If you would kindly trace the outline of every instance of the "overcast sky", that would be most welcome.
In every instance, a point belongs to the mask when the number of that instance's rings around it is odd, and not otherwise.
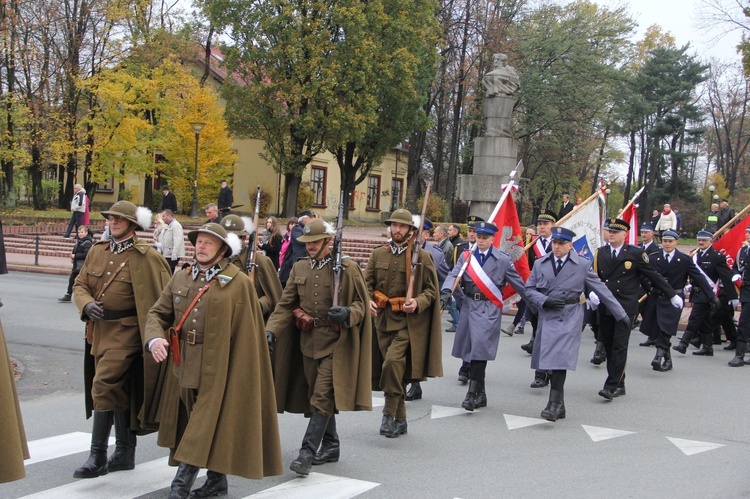
[[[638,24],[638,34],[636,39],[640,39],[647,28],[654,23],[675,35],[677,46],[682,46],[689,42],[695,54],[703,58],[715,57],[728,62],[739,60],[735,48],[741,37],[739,31],[728,31],[728,26],[708,32],[700,28],[701,22],[705,20],[707,9],[703,0],[593,0],[598,4],[611,8],[625,5],[627,10]],[[719,0],[728,5],[732,4],[735,0]],[[717,36],[721,39],[716,40]]]

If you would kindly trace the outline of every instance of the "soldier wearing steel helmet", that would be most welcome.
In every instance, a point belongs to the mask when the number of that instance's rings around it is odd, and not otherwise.
[[[76,478],[92,478],[116,471],[134,469],[136,434],[144,434],[157,429],[159,424],[155,421],[157,390],[166,371],[143,354],[142,337],[148,310],[156,301],[171,275],[170,267],[160,253],[136,237],[136,230],[146,230],[151,222],[151,211],[127,201],[119,201],[102,213],[110,223],[111,239],[97,243],[91,248],[73,287],[74,301],[80,312],[82,320],[87,322],[87,336],[84,366],[86,409],[89,417],[93,414],[93,429],[90,455],[85,463],[73,473]],[[108,461],[107,457],[108,439],[114,421],[117,449]]]
[[[280,298],[283,290],[272,260],[261,252],[256,250],[254,257],[254,264],[253,283],[258,296],[264,320],[267,320]],[[227,231],[235,234],[242,240],[247,236],[251,236],[256,229],[250,217],[243,217],[233,214],[229,214],[222,219],[221,224]],[[230,258],[230,262],[242,270],[248,272],[247,262],[249,255],[248,243],[243,241],[243,246],[239,253]]]
[[[405,397],[405,383],[430,377],[442,376],[442,338],[438,297],[438,278],[432,256],[425,250],[414,246],[417,228],[409,211],[404,209],[398,209],[384,223],[390,226],[391,238],[389,244],[375,249],[368,262],[365,277],[370,298],[370,312],[375,318],[377,345],[374,349],[373,370],[373,389],[383,391],[385,398],[380,434],[392,439],[407,432]],[[407,302],[406,297],[411,275],[412,251],[418,251],[418,264],[415,269],[413,294]]]
[[[277,410],[307,414],[310,418],[298,456],[291,464],[290,469],[301,475],[308,475],[312,466],[338,461],[341,454],[335,416],[336,411],[371,410],[371,390],[372,334],[367,291],[362,273],[357,263],[345,256],[341,258],[339,304],[334,307],[334,260],[331,253],[330,244],[335,232],[331,225],[320,219],[314,219],[305,225],[298,240],[305,245],[308,256],[297,261],[292,269],[281,299],[268,320],[266,333],[274,350],[274,364]]]
[[[170,448],[170,465],[179,467],[171,485],[170,498],[200,498],[228,494],[227,473],[253,479],[282,474],[281,455],[271,366],[258,299],[248,276],[227,260],[241,250],[241,244],[236,234],[227,232],[221,224],[207,223],[187,235],[195,249],[195,262],[189,267],[176,273],[148,314],[144,344],[156,362],[172,365],[162,393],[158,445]],[[190,491],[201,466],[209,469],[207,479],[201,487]]]

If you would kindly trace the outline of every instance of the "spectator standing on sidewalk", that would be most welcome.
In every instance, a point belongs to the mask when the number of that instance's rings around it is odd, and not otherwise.
[[[67,228],[63,238],[69,238],[72,231],[75,225],[76,230],[83,224],[82,220],[86,209],[86,192],[80,184],[74,184],[74,194],[70,206],[72,214]]]
[[[160,234],[160,251],[169,264],[173,275],[177,264],[181,258],[185,256],[185,248],[183,232],[183,228],[179,221],[176,220],[173,211],[169,209],[164,209],[161,214],[162,220],[165,225]]]
[[[77,231],[77,240],[71,252],[71,258],[73,265],[70,275],[66,294],[62,298],[58,298],[60,302],[70,303],[72,300],[72,288],[76,278],[80,272],[89,251],[93,243],[93,233],[89,227],[85,225],[81,225]]]

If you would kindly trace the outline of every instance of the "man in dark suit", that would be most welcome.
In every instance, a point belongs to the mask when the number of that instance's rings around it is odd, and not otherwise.
[[[597,250],[594,260],[594,269],[599,277],[606,285],[631,318],[637,313],[639,300],[642,292],[641,281],[645,279],[662,292],[674,307],[681,309],[684,302],[674,291],[665,278],[656,272],[649,262],[649,256],[637,246],[625,244],[626,233],[630,228],[628,223],[621,219],[613,218],[605,221],[604,228],[608,243]],[[631,328],[627,321],[618,321],[606,307],[598,307],[599,338],[604,344],[607,360],[608,375],[603,388],[598,394],[604,398],[609,400],[626,394],[624,382],[628,346]]]
[[[700,356],[713,356],[713,316],[712,312],[720,303],[719,298],[708,296],[699,287],[693,287],[690,297],[690,301],[693,305],[686,329],[678,345],[671,348],[685,355],[689,341],[693,335],[700,334],[702,348],[692,354]],[[706,231],[700,231],[696,234],[699,250],[692,255],[694,263],[706,277],[710,284],[715,290],[721,280],[726,298],[731,301],[737,299],[737,293],[732,280],[732,273],[727,263],[726,257],[712,247],[712,241],[713,233]]]
[[[228,187],[226,180],[221,180],[221,189],[219,194],[217,203],[219,211],[222,213],[222,216],[228,213],[231,209],[233,202],[233,194],[231,188]]]
[[[742,305],[737,332],[735,357],[727,363],[731,367],[742,367],[745,363],[744,357],[747,351],[747,346],[750,341],[750,227],[747,227],[745,233],[746,241],[739,251],[736,259],[732,268],[735,274],[732,279],[736,286],[740,286],[739,301]]]
[[[659,253],[661,250],[660,246],[654,241],[654,228],[650,223],[646,223],[641,226],[640,232],[641,240],[641,249],[647,253],[650,258],[654,255]],[[646,340],[638,345],[646,347],[655,345],[655,338],[650,337]],[[647,301],[642,301],[639,304],[638,314],[642,315]],[[633,323],[633,328],[637,327],[640,323],[637,315]]]
[[[167,184],[162,186],[163,197],[162,202],[160,209],[162,212],[167,209],[171,210],[173,213],[177,213],[177,201],[175,196],[170,190]]]
[[[673,369],[670,351],[671,336],[675,336],[681,313],[681,309],[675,309],[659,289],[651,289],[643,314],[643,320],[640,330],[649,336],[656,346],[656,354],[651,363],[652,367],[655,371],[664,372]],[[668,230],[662,234],[662,251],[649,255],[650,260],[655,270],[664,277],[677,295],[684,300],[684,288],[687,282],[689,276],[693,286],[700,289],[711,301],[716,300],[713,290],[707,280],[688,255],[682,253],[675,248],[680,235],[674,231]]]
[[[558,219],[562,219],[564,217],[573,210],[574,206],[572,202],[570,202],[570,197],[567,193],[562,195],[563,200],[560,208],[558,212]]]

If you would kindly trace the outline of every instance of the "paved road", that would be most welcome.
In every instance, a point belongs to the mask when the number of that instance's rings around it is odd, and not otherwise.
[[[596,395],[606,377],[604,369],[587,363],[594,346],[591,331],[585,331],[578,371],[569,374],[566,386],[567,418],[552,424],[539,419],[548,391],[530,389],[529,357],[518,348],[530,335],[501,337],[498,359],[487,367],[488,408],[468,414],[460,408],[466,388],[457,383],[455,374],[460,362],[449,355],[453,334],[443,334],[445,377],[424,383],[424,400],[407,403],[409,434],[393,440],[379,436],[380,407],[368,413],[343,413],[338,417],[342,444],[342,461],[316,468],[309,479],[298,479],[293,472],[259,481],[230,477],[230,497],[455,498],[510,497],[750,497],[750,480],[747,473],[750,451],[750,432],[747,421],[750,366],[737,369],[725,367],[732,354],[719,350],[714,358],[675,355],[675,371],[658,374],[649,368],[653,350],[636,346],[642,336],[632,335],[626,396],[608,403]],[[165,497],[174,471],[163,462],[167,451],[156,446],[154,435],[139,439],[136,471],[114,473],[95,480],[73,480],[71,471],[85,460],[91,423],[83,419],[81,326],[72,305],[57,304],[56,298],[64,292],[64,278],[15,273],[0,277],[0,297],[6,305],[0,311],[11,354],[26,367],[19,389],[26,428],[32,447],[32,459],[40,460],[27,465],[27,479],[0,486],[0,497],[62,497],[66,498]],[[302,416],[286,414],[279,416],[285,468],[296,455],[306,424]],[[374,393],[375,404],[382,404],[381,393]]]

